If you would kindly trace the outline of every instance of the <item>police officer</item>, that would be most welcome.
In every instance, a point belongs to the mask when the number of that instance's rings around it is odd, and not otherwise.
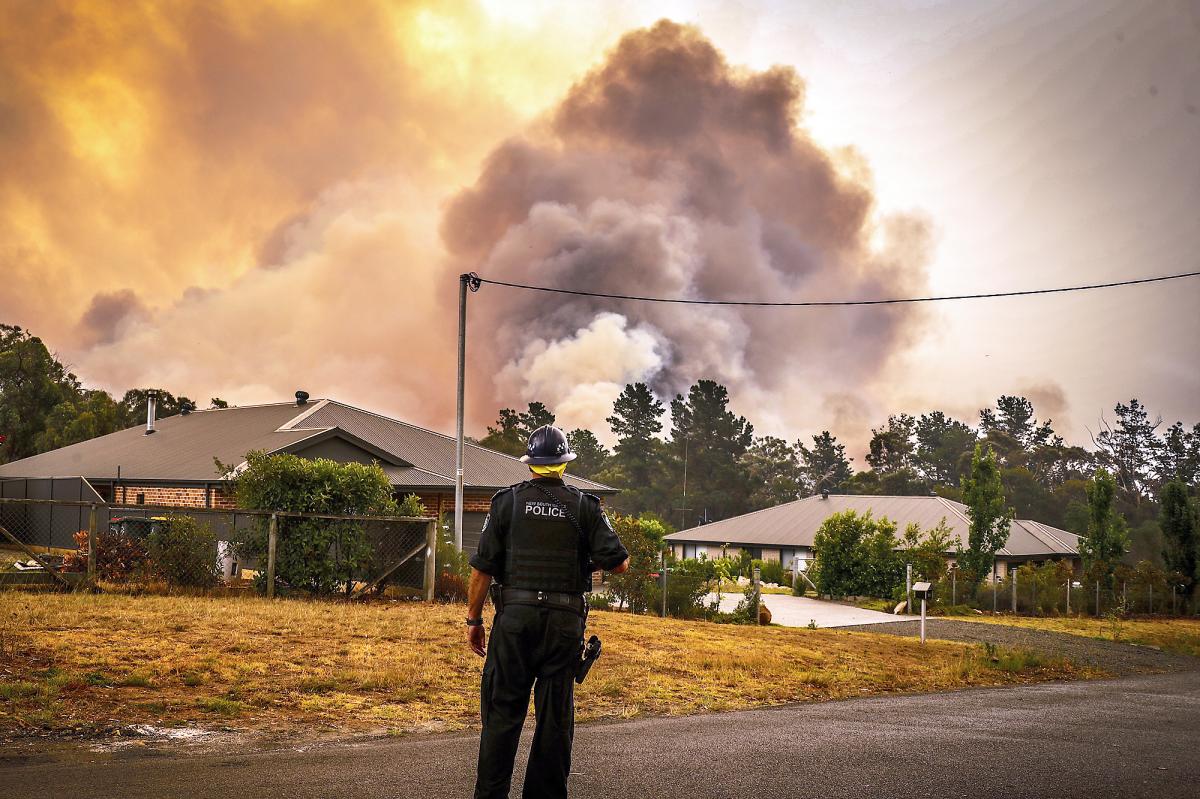
[[[475,798],[508,797],[519,739],[533,689],[536,725],[524,783],[524,799],[566,798],[574,722],[574,676],[580,658],[587,607],[584,594],[591,589],[591,572],[602,568],[617,574],[628,569],[628,554],[606,518],[598,499],[562,482],[567,463],[576,457],[561,429],[544,425],[529,436],[526,455],[520,459],[531,468],[531,479],[500,491],[493,497],[476,554],[472,556],[467,625],[469,646],[479,657],[486,655],[482,610],[492,580],[498,584],[499,601],[482,676],[481,701],[482,727]]]

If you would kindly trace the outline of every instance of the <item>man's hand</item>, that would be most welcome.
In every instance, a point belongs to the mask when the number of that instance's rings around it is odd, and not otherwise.
[[[486,635],[483,625],[468,626],[467,638],[470,649],[478,656],[483,657],[486,655]]]
[[[629,567],[630,563],[630,559],[627,557],[622,563],[610,570],[611,574],[621,574],[627,571]]]
[[[491,576],[473,567],[468,588],[468,617],[472,619],[482,619],[482,612],[485,599],[492,580]],[[468,627],[468,645],[474,653],[481,657],[486,656],[486,636],[482,625]]]

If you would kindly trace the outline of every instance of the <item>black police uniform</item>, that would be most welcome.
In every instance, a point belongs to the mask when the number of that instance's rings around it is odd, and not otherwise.
[[[574,719],[573,695],[575,667],[580,658],[586,612],[583,594],[589,590],[593,569],[613,569],[629,556],[603,513],[598,497],[586,494],[556,478],[536,478],[495,494],[476,554],[469,560],[473,567],[491,576],[502,586],[502,610],[495,616],[482,677],[481,702],[482,728],[475,798],[508,797],[516,752],[532,688],[537,722],[523,788],[524,799],[566,797]],[[583,536],[563,509],[567,507],[579,522]],[[542,492],[551,491],[557,503]]]

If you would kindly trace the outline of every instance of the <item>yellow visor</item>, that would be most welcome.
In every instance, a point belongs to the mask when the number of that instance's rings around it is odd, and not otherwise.
[[[547,465],[530,465],[530,469],[537,475],[541,477],[562,478],[567,465],[565,462],[561,464]]]

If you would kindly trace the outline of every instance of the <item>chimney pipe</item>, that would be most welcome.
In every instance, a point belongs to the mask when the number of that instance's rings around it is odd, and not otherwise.
[[[150,435],[156,432],[155,427],[157,391],[149,391],[147,394],[147,419],[145,435]]]

